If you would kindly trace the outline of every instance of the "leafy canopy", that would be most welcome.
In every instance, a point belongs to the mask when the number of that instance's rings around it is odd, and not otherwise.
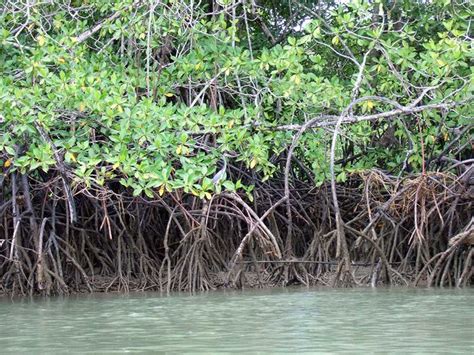
[[[182,0],[154,2],[132,1],[75,0],[35,3],[28,8],[11,1],[4,2],[0,18],[0,162],[7,173],[15,170],[39,176],[54,174],[57,168],[56,150],[74,177],[76,184],[105,186],[117,182],[138,194],[150,196],[178,190],[208,198],[218,189],[210,182],[224,153],[232,156],[231,164],[242,171],[256,172],[263,181],[282,169],[278,159],[291,143],[297,127],[312,118],[321,116],[321,122],[335,120],[347,108],[356,97],[370,97],[353,106],[350,113],[361,117],[394,109],[388,99],[405,106],[415,101],[426,88],[431,88],[417,105],[464,101],[453,110],[431,110],[387,120],[365,121],[343,127],[336,149],[338,180],[344,180],[348,172],[379,167],[398,173],[408,166],[419,171],[427,159],[442,152],[456,136],[456,128],[471,123],[473,80],[473,50],[469,32],[470,7],[444,1],[425,2],[355,1],[337,5],[328,2],[319,7],[293,1],[269,11],[266,3],[219,1],[204,5]],[[326,127],[308,130],[303,135],[295,154],[312,172],[316,183],[323,183],[329,176],[329,148],[333,122]],[[227,190],[252,190],[235,174],[228,174],[222,185]],[[50,143],[39,134],[38,124],[48,134]],[[468,136],[459,139],[459,146],[467,142]],[[289,20],[296,11],[297,24]]]

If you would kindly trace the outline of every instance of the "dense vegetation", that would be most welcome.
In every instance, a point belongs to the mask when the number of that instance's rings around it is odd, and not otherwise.
[[[86,286],[90,289],[206,289],[245,282],[245,270],[257,275],[258,283],[327,282],[325,275],[336,267],[332,283],[365,283],[353,273],[354,265],[370,265],[374,283],[381,268],[388,282],[419,281],[428,276],[428,283],[459,285],[471,282],[473,249],[472,188],[473,69],[472,12],[468,1],[367,1],[189,0],[69,0],[34,2],[3,0],[0,6],[0,162],[2,166],[0,212],[0,289],[11,292],[65,292]]]

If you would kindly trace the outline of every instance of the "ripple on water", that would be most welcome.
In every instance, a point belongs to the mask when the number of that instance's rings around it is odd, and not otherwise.
[[[203,351],[210,352],[363,352],[474,353],[473,314],[474,289],[457,290],[371,289],[329,290],[298,289],[294,290],[271,290],[240,292],[217,292],[193,296],[177,295],[166,297],[155,294],[77,297],[15,302],[0,301],[0,335],[1,353],[32,352],[36,353],[69,351],[73,353],[154,352],[158,351],[179,352]]]

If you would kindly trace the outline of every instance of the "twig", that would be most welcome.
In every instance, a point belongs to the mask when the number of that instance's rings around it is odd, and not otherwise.
[[[66,196],[69,212],[71,216],[71,220],[73,223],[76,222],[77,218],[76,210],[75,206],[74,199],[72,192],[67,180],[67,172],[61,157],[59,155],[57,149],[51,139],[43,128],[37,120],[34,123],[37,130],[41,136],[44,141],[50,145],[53,152],[53,155],[56,162],[56,166],[60,174],[63,184],[64,191]]]
[[[79,35],[75,37],[75,45],[79,44],[83,42],[102,29],[102,28],[105,24],[110,22],[118,18],[122,13],[125,9],[122,9],[117,11],[108,17],[102,20],[91,28],[85,31]],[[132,5],[132,7],[134,7],[142,3],[140,2],[142,1],[135,1]]]

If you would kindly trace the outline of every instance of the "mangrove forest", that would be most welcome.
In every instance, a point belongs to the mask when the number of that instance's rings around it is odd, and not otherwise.
[[[473,282],[474,230],[474,65],[474,10],[470,0],[58,0],[0,0],[0,294],[19,295],[152,290],[165,292],[296,285],[338,287],[393,285],[466,287]]]

